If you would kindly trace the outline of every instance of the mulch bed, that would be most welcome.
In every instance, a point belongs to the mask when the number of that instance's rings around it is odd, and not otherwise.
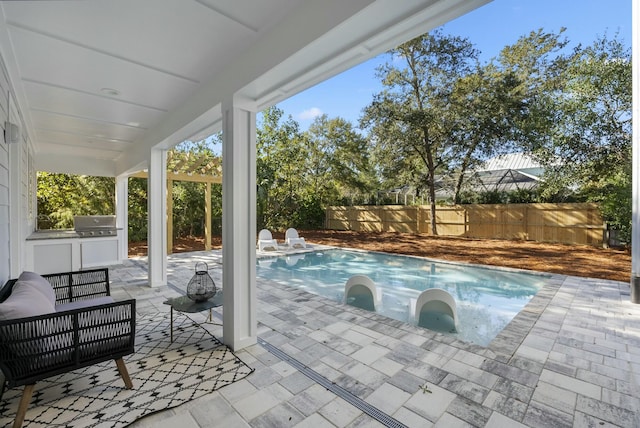
[[[370,233],[347,231],[313,230],[303,231],[299,229],[299,234],[308,242],[335,246],[418,256],[451,261],[458,261],[515,268],[585,277],[605,279],[630,282],[631,257],[628,249],[607,249],[581,245],[572,245],[513,240],[485,240],[448,237],[433,237],[415,234],[383,233]],[[174,240],[174,252],[183,252],[204,250],[204,238],[188,237]],[[129,256],[146,255],[146,242],[129,244]],[[212,241],[212,248],[221,248],[221,237],[215,237]],[[281,242],[284,238],[284,233],[274,232],[273,236]]]

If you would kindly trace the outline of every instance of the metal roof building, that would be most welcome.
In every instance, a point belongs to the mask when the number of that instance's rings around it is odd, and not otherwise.
[[[486,161],[482,167],[473,172],[468,181],[469,185],[478,191],[509,191],[535,188],[539,183],[544,172],[544,167],[527,154],[521,153],[513,153],[511,154],[500,155]]]

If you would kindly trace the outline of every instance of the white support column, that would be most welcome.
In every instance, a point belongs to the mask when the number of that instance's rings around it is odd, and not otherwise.
[[[632,189],[632,248],[631,291],[631,303],[640,303],[640,6],[637,1],[632,1],[632,94],[633,98],[632,111],[632,150],[633,154],[632,161],[632,172],[633,176]]]
[[[23,270],[25,261],[23,259],[25,217],[27,217],[27,213],[23,212],[25,205],[23,179],[24,174],[23,167],[23,156],[24,148],[22,142],[8,144],[9,158],[9,223],[11,226],[9,229],[9,257],[10,267],[9,278],[17,278]],[[31,194],[26,196],[30,198]]]
[[[128,258],[128,175],[121,175],[116,177],[116,199],[115,203],[116,219],[116,226],[118,229],[118,257],[121,262]]]
[[[256,252],[255,248],[256,236],[256,118],[255,107],[249,103],[241,103],[237,98],[222,103],[223,127],[223,222],[222,240],[223,256],[223,290],[224,294],[223,327],[223,342],[235,350],[257,343]]]
[[[166,168],[167,154],[166,150],[160,149],[151,149],[148,174],[148,249],[148,262],[149,286],[154,287],[167,285],[167,260],[166,241],[167,237],[166,220]]]

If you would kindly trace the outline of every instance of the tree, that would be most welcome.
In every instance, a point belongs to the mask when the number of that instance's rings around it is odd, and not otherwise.
[[[586,200],[601,203],[605,219],[621,231],[623,239],[628,240],[630,236],[631,218],[631,166],[632,102],[631,51],[616,37],[610,39],[605,36],[598,39],[591,45],[583,49],[577,49],[567,63],[563,75],[564,83],[562,96],[558,97],[553,123],[549,132],[551,139],[537,148],[536,153],[548,163],[552,181],[578,190]]]
[[[307,161],[307,167],[313,182],[312,191],[327,203],[338,200],[342,196],[355,193],[368,193],[374,188],[375,178],[372,170],[369,157],[367,140],[360,134],[354,130],[353,125],[344,119],[339,117],[330,119],[326,114],[316,118],[306,133],[309,157]]]
[[[482,163],[490,156],[502,153],[507,153],[513,148],[517,126],[528,113],[520,88],[520,82],[511,72],[498,69],[492,64],[478,68],[476,72],[459,78],[455,84],[452,100],[452,110],[455,110],[455,120],[457,125],[452,137],[451,148],[453,155],[448,169],[455,171],[456,180],[454,192],[454,203],[460,203],[460,195],[467,172]]]
[[[362,126],[370,129],[370,138],[375,147],[378,160],[385,160],[382,165],[382,173],[389,174],[404,170],[404,176],[415,184],[427,188],[431,209],[431,233],[437,235],[435,216],[436,205],[435,190],[436,175],[440,171],[446,170],[453,155],[451,148],[458,125],[457,116],[454,107],[454,89],[456,81],[474,70],[478,53],[467,39],[444,35],[438,30],[407,42],[390,51],[391,60],[379,67],[377,73],[385,88],[381,93],[375,94],[373,102],[365,108],[361,122]]]
[[[565,30],[563,27],[558,33],[548,33],[540,29],[520,38],[515,44],[504,47],[497,58],[497,65],[503,74],[511,74],[518,83],[517,89],[526,109],[526,115],[519,117],[514,130],[515,142],[526,152],[536,152],[538,148],[548,146],[552,139],[550,131],[557,122],[557,100],[562,97],[564,85],[564,74],[567,64],[571,60],[573,53],[563,53],[568,44],[568,40],[562,36]]]
[[[290,117],[285,118],[282,110],[275,106],[263,111],[262,120],[257,130],[257,196],[258,228],[285,229],[289,227],[306,228],[322,227],[324,222],[324,210],[327,205],[337,203],[346,194],[358,192],[369,192],[374,186],[375,176],[370,165],[367,141],[349,122],[341,118],[330,118],[325,115],[316,118],[307,131],[301,132],[298,123]]]
[[[515,149],[529,152],[549,141],[549,131],[557,118],[557,100],[562,89],[563,75],[569,56],[561,54],[568,42],[562,38],[563,28],[558,34],[547,33],[540,29],[520,38],[517,42],[502,49],[499,56],[469,75],[460,77],[456,82],[453,101],[459,123],[455,141],[452,146],[455,153],[453,166],[457,168],[454,202],[459,203],[466,172],[482,163],[488,157],[511,152]]]
[[[307,146],[297,124],[290,116],[283,121],[284,112],[275,106],[263,111],[261,126],[257,130],[257,202],[258,228],[284,229],[292,225],[292,220],[301,202],[300,191],[306,181],[306,173],[303,166],[308,156],[307,151]]]

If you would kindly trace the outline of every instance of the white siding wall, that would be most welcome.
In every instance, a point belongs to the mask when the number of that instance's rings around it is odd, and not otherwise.
[[[8,144],[4,142],[4,138],[0,135],[0,285],[4,284],[9,277],[10,269],[10,229],[9,225],[10,203],[10,194],[9,187],[10,183],[9,176],[9,148]],[[0,96],[0,118],[7,118],[7,96]],[[6,75],[3,71],[0,75],[0,93],[7,93],[7,82]],[[0,128],[4,129],[4,120],[0,120]]]
[[[11,89],[7,72],[1,57],[0,60],[0,287],[4,284],[6,280],[17,275],[22,270],[25,238],[34,230],[35,204],[35,173],[32,169],[31,155],[22,117],[12,95],[9,107],[8,94]],[[20,142],[12,144],[5,142],[4,133],[5,124],[7,120],[19,125],[20,129]]]

